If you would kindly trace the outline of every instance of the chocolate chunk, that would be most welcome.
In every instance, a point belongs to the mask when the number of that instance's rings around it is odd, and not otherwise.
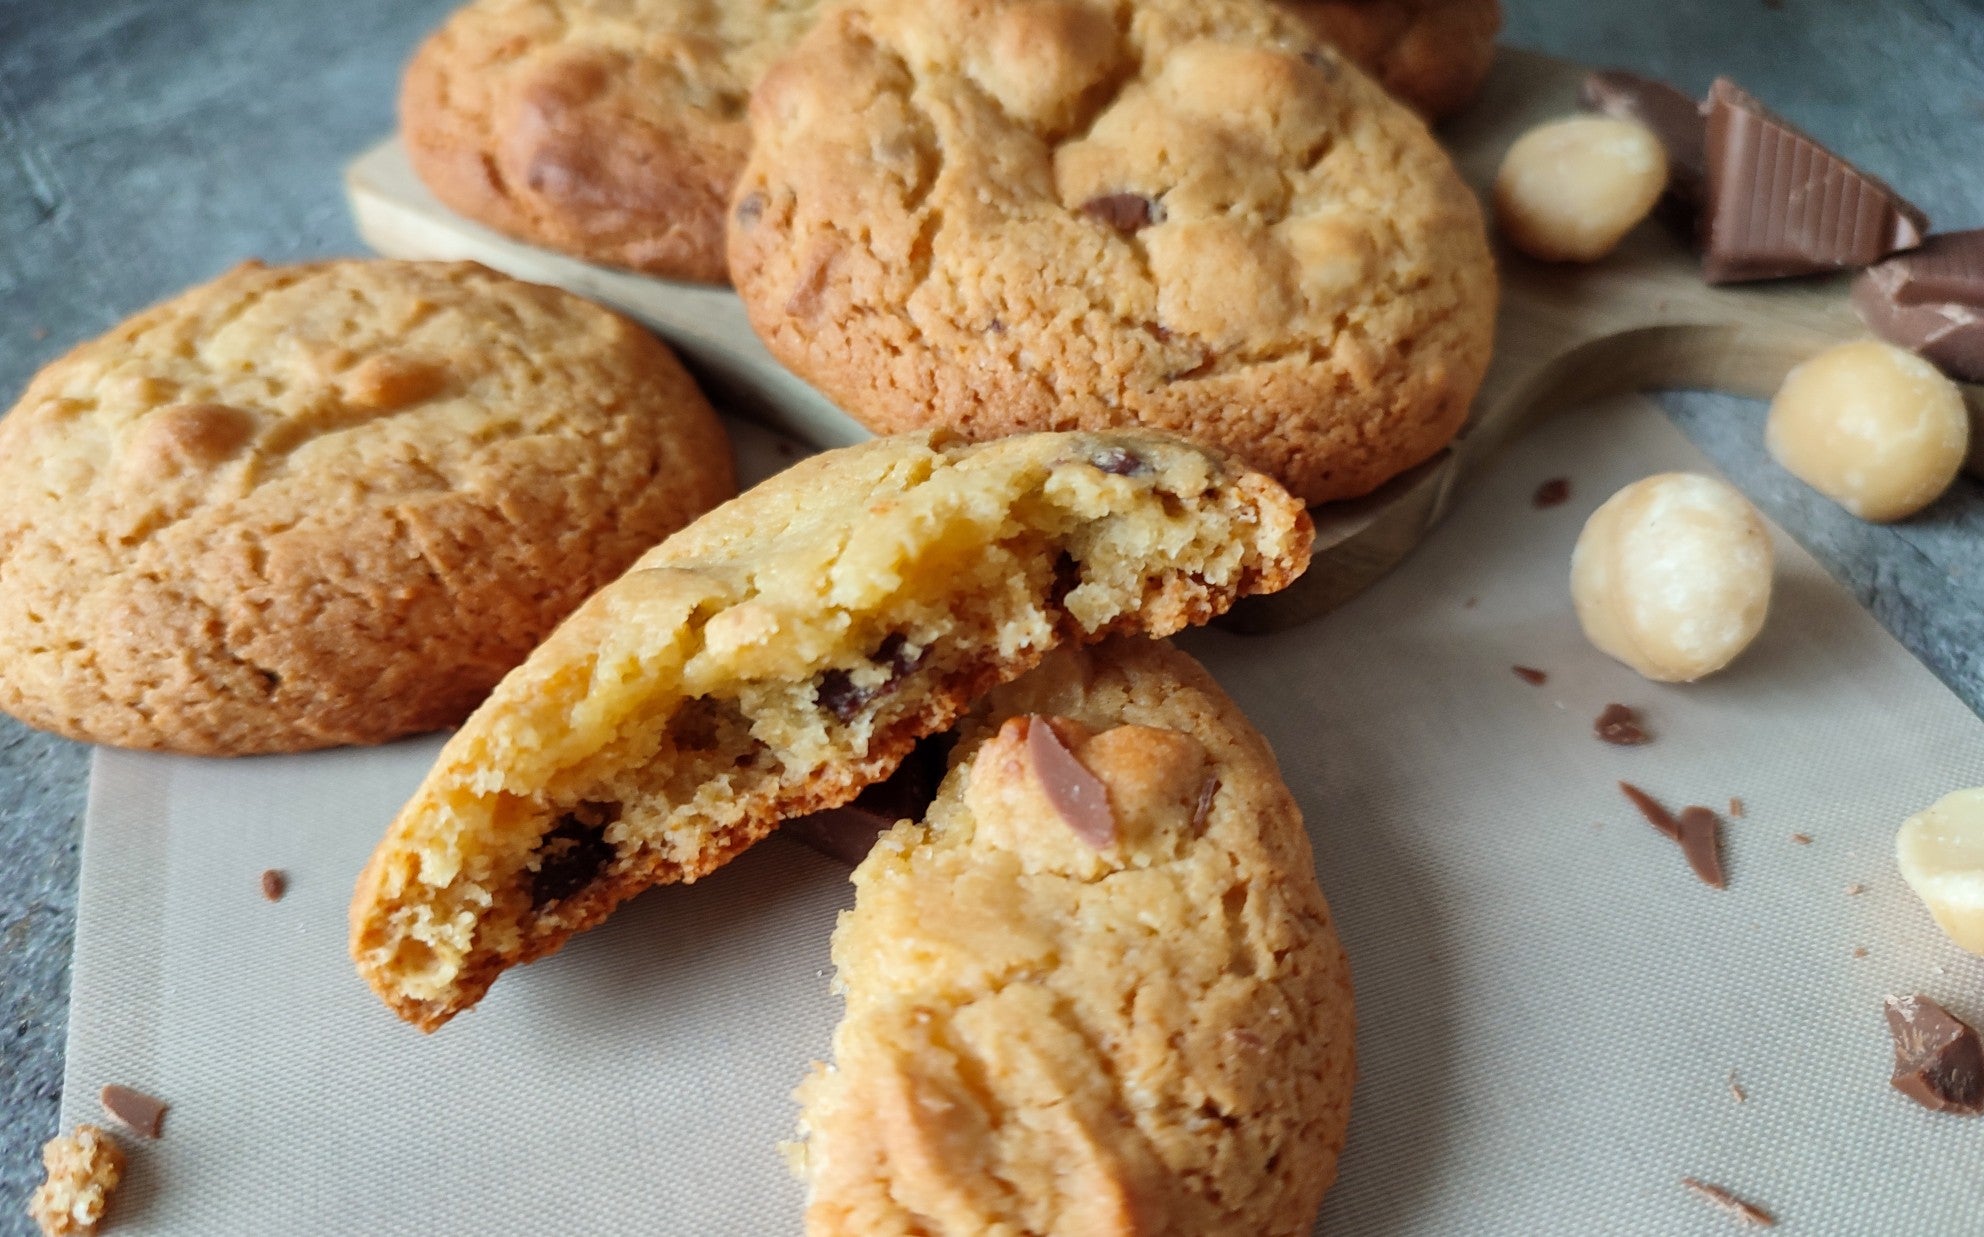
[[[1090,457],[1090,462],[1101,471],[1115,475],[1129,477],[1147,474],[1153,471],[1149,463],[1135,453],[1119,447],[1107,447],[1099,450]]]
[[[263,872],[260,878],[260,888],[265,899],[271,902],[279,901],[284,895],[287,887],[286,874],[278,870],[270,869]]]
[[[1082,840],[1099,851],[1115,842],[1117,826],[1104,784],[1071,753],[1048,717],[1029,717],[1026,743],[1031,767],[1045,795],[1065,823]]]
[[[944,733],[923,738],[887,779],[869,784],[848,804],[784,821],[779,829],[822,855],[852,867],[864,859],[880,835],[902,819],[921,820],[927,812],[945,772],[949,753],[956,740],[955,733]]]
[[[619,804],[583,803],[567,814],[540,840],[537,850],[538,867],[531,875],[531,905],[539,908],[568,898],[587,887],[616,856],[616,848],[604,838],[606,827],[619,818]]]
[[[879,684],[867,687],[855,684],[848,670],[836,668],[823,672],[815,689],[815,703],[844,723],[851,723],[875,699],[893,690],[902,679],[921,666],[931,650],[927,648],[909,651],[907,635],[893,632],[870,654],[869,661],[889,669],[889,675]]]
[[[1698,102],[1670,84],[1622,70],[1601,70],[1588,74],[1580,90],[1580,103],[1585,109],[1640,124],[1654,133],[1666,151],[1670,172],[1666,198],[1678,221],[1692,231],[1692,221],[1700,209],[1706,193],[1706,122]]]
[[[1671,839],[1679,841],[1681,837],[1680,823],[1665,808],[1640,788],[1622,781],[1618,784],[1621,791],[1655,829]]]
[[[1969,1116],[1984,1114],[1984,1048],[1976,1031],[1929,997],[1918,994],[1887,999],[1886,1013],[1896,1059],[1890,1085],[1929,1110]]]
[[[1571,494],[1570,485],[1567,478],[1552,478],[1541,483],[1534,493],[1532,501],[1534,506],[1539,509],[1551,508],[1562,504],[1568,500]]]
[[[1636,711],[1621,704],[1613,703],[1608,705],[1594,723],[1594,732],[1602,741],[1615,745],[1624,746],[1641,745],[1651,741],[1651,736],[1641,725]]]
[[[1532,686],[1541,686],[1547,682],[1547,673],[1541,669],[1518,665],[1511,667],[1516,676]]]
[[[1853,284],[1852,301],[1869,328],[1885,340],[1918,353],[1954,378],[1972,382],[1984,381],[1984,229],[1932,236],[1918,249],[1890,258],[1868,269]]]
[[[163,1121],[169,1107],[166,1103],[152,1096],[121,1085],[112,1084],[102,1087],[99,1098],[101,1105],[108,1115],[134,1133],[146,1139],[155,1139],[160,1136]]]
[[[1154,199],[1137,193],[1121,192],[1094,197],[1081,205],[1080,211],[1121,233],[1133,233],[1143,228],[1164,221],[1164,211],[1162,205]]]
[[[1679,833],[1678,839],[1688,863],[1700,880],[1716,889],[1727,888],[1721,857],[1721,818],[1711,810],[1697,805],[1683,808],[1677,822]]]
[[[1929,227],[1927,216],[1883,183],[1857,169],[1766,108],[1727,79],[1717,79],[1710,93],[1706,140],[1708,197],[1705,210],[1703,274],[1711,284],[1776,278],[1867,266],[1890,254],[1918,246]]]
[[[1686,1177],[1681,1180],[1685,1188],[1719,1209],[1727,1212],[1743,1224],[1760,1227],[1773,1227],[1776,1222],[1775,1217],[1760,1207],[1744,1200],[1725,1188],[1703,1182],[1691,1177]]]

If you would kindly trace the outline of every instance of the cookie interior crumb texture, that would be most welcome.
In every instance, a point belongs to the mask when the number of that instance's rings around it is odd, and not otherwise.
[[[33,725],[85,741],[221,756],[375,742],[455,724],[578,603],[664,536],[734,492],[727,439],[710,408],[669,349],[629,321],[562,291],[522,283],[475,265],[350,260],[282,267],[247,264],[147,311],[46,366],[0,425],[0,708]]]
[[[85,1124],[48,1142],[42,1150],[46,1179],[29,1200],[29,1214],[46,1237],[95,1232],[121,1179],[125,1163],[124,1152],[110,1135],[99,1127]]]
[[[923,825],[899,824],[855,871],[856,907],[842,918],[832,949],[847,1007],[834,1039],[835,1066],[818,1069],[800,1088],[803,1139],[794,1156],[809,1184],[808,1234],[1121,1233],[1213,1237],[1307,1234],[1334,1173],[1350,1109],[1355,1020],[1348,968],[1315,879],[1303,821],[1265,743],[1197,664],[1164,644],[1121,639],[1088,651],[1066,650],[999,692],[967,723],[951,775]],[[1105,789],[1116,830],[1105,846],[1071,827],[1031,740],[1045,727]]]
[[[1490,356],[1496,282],[1478,202],[1420,121],[1291,16],[1249,0],[1150,0],[1120,7],[1093,0],[871,0],[831,10],[752,95],[753,153],[739,184],[729,237],[730,270],[757,332],[773,354],[877,433],[942,424],[978,439],[1029,429],[1158,428],[1222,447],[1277,478],[1307,503],[1359,496],[1440,451],[1460,428]]]
[[[947,728],[976,695],[1031,668],[1053,646],[1126,631],[1164,635],[1215,616],[1242,595],[1281,588],[1306,566],[1313,530],[1299,504],[1271,480],[1174,439],[1148,434],[1040,434],[972,446],[949,434],[884,439],[805,460],[666,541],[590,601],[501,686],[453,739],[372,858],[352,904],[352,954],[362,973],[401,1015],[429,1030],[477,1000],[503,968],[545,955],[643,886],[700,877],[769,832],[780,819],[837,805],[890,772],[921,736]]]

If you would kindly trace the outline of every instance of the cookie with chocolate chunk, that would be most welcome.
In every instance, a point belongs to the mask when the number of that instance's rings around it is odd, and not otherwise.
[[[724,282],[724,204],[749,146],[745,99],[768,63],[792,44],[814,17],[815,0],[476,0],[459,10],[423,44],[405,73],[400,102],[402,133],[414,169],[437,197],[453,210],[511,236],[598,262],[680,280]]]
[[[1242,595],[1281,588],[1305,568],[1314,531],[1302,507],[1269,478],[1178,440],[1148,433],[1023,435],[976,446],[944,432],[883,439],[803,460],[664,542],[586,604],[501,685],[453,738],[373,855],[351,905],[351,951],[360,971],[392,1009],[428,1030],[475,1003],[504,969],[547,955],[647,885],[699,879],[769,833],[781,819],[840,805],[891,772],[921,737],[946,729],[977,695],[1032,668],[1049,650],[1122,631],[1167,634],[1215,616]]]
[[[376,742],[455,724],[572,608],[664,536],[733,493],[728,442],[711,409],[669,350],[630,321],[561,291],[528,285],[471,264],[338,261],[279,268],[250,263],[149,310],[48,365],[0,424],[0,710],[73,739],[222,756]]]
[[[762,80],[750,106],[755,144],[732,213],[730,268],[753,325],[775,355],[877,433],[939,424],[980,439],[1028,429],[1145,427],[1180,434],[1232,452],[1311,503],[1361,495],[1439,451],[1460,428],[1490,356],[1496,282],[1478,203],[1419,120],[1288,14],[1255,0],[861,0],[834,9]]]
[[[832,948],[847,1009],[834,1037],[834,1068],[819,1068],[801,1088],[803,1141],[796,1156],[809,1185],[806,1231],[814,1237],[859,1237],[879,1233],[1126,1233],[1232,1237],[1308,1235],[1344,1142],[1354,1075],[1354,1013],[1350,974],[1316,878],[1302,818],[1265,742],[1199,665],[1162,643],[1126,639],[1060,653],[989,698],[967,723],[949,775],[923,823],[897,824],[854,872],[855,908],[842,917]]]
[[[1494,61],[1494,41],[1502,23],[1500,0],[1278,0],[1283,5],[1368,72],[1396,96],[1430,119],[1442,119],[1463,110],[1477,95]]]

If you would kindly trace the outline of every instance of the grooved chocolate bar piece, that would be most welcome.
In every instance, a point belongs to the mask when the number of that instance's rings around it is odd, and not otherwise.
[[[1580,90],[1580,103],[1585,109],[1643,125],[1658,137],[1666,151],[1670,168],[1666,199],[1677,211],[1677,222],[1692,222],[1706,195],[1706,122],[1698,102],[1677,88],[1658,80],[1622,70],[1597,70],[1587,76]]]
[[[1890,342],[1918,353],[1956,379],[1984,383],[1984,229],[1931,236],[1921,247],[1872,266],[1853,283],[1853,303],[1870,329]]]
[[[1931,1110],[1973,1116],[1984,1113],[1984,1049],[1977,1032],[1931,998],[1918,994],[1888,998],[1885,1009],[1896,1059],[1891,1084],[1910,1099]]]
[[[1920,244],[1929,227],[1927,216],[1883,183],[1857,169],[1766,108],[1727,79],[1717,79],[1710,93],[1706,127],[1707,201],[1705,205],[1703,275],[1712,284],[1776,278],[1863,267]]]

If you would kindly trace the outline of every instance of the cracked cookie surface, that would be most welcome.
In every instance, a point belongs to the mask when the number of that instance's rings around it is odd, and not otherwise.
[[[1126,639],[1057,654],[974,709],[925,824],[898,823],[855,870],[856,902],[837,928],[832,950],[847,1008],[834,1037],[835,1061],[801,1085],[803,1139],[794,1157],[809,1185],[807,1232],[815,1237],[943,1237],[990,1233],[1290,1237],[1309,1233],[1344,1140],[1354,1075],[1354,1008],[1348,966],[1318,886],[1303,821],[1265,742],[1197,663],[1163,643]]]
[[[1278,0],[1284,6],[1368,72],[1396,96],[1433,120],[1443,119],[1464,109],[1476,97],[1494,61],[1494,41],[1502,22],[1500,0]]]
[[[986,689],[1024,673],[1052,648],[1122,631],[1167,634],[1214,617],[1240,596],[1282,588],[1306,567],[1314,530],[1301,506],[1269,478],[1178,440],[1148,433],[1023,435],[979,445],[939,431],[879,440],[801,461],[662,543],[582,607],[502,683],[450,742],[376,850],[351,904],[351,954],[361,974],[400,1016],[430,1030],[476,1002],[504,969],[547,955],[643,887],[706,875],[790,817],[839,805],[890,773],[919,739],[948,727]]]
[[[724,207],[749,147],[745,100],[768,63],[791,46],[813,19],[817,0],[477,0],[459,10],[421,46],[403,80],[400,109],[408,155],[422,179],[449,208],[512,236],[598,262],[681,280],[724,283]]]
[[[733,493],[728,442],[708,405],[670,351],[631,322],[563,292],[521,283],[474,265],[352,260],[282,267],[248,264],[143,313],[48,365],[0,424],[0,708],[34,725],[86,741],[223,756],[375,742],[456,723],[571,609],[664,536]]]
[[[1489,359],[1496,284],[1478,203],[1420,121],[1289,15],[1250,0],[871,0],[834,9],[761,82],[750,104],[755,147],[737,190],[729,236],[731,272],[756,330],[774,354],[877,433],[940,423],[978,439],[1021,430],[1146,426],[1215,444],[1276,477],[1308,503],[1357,496],[1439,451],[1459,428]]]

